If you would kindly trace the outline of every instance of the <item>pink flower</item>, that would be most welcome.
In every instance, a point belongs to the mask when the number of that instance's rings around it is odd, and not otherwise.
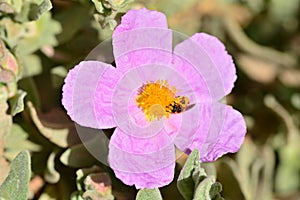
[[[201,161],[213,161],[224,154],[238,151],[244,139],[246,131],[246,126],[242,115],[231,107],[218,102],[225,96],[231,92],[236,78],[235,66],[231,57],[227,52],[223,44],[215,37],[202,33],[198,33],[178,44],[172,50],[172,30],[168,29],[165,16],[161,13],[144,9],[131,10],[123,16],[121,24],[116,28],[113,34],[113,51],[116,67],[97,61],[83,61],[69,72],[65,80],[62,102],[72,120],[83,126],[101,129],[116,128],[110,140],[108,158],[110,166],[114,171],[116,176],[128,185],[134,185],[138,188],[148,188],[161,187],[170,183],[174,179],[175,155],[175,146],[188,154],[195,148],[199,149]]]

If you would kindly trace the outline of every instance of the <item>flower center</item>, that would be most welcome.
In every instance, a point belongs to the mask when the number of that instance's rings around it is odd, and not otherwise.
[[[170,87],[168,81],[164,80],[159,80],[155,82],[148,82],[144,84],[139,88],[137,97],[136,98],[136,102],[138,106],[145,114],[147,120],[150,121],[161,119],[164,116],[169,117],[171,113],[179,113],[185,110],[189,102],[187,97],[180,96],[176,96],[177,91],[175,87]]]

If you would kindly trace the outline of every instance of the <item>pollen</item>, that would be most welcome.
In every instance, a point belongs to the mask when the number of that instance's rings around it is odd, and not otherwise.
[[[173,107],[170,105],[174,105],[178,100],[176,98],[176,92],[178,92],[175,87],[170,87],[170,86],[167,80],[159,80],[155,82],[148,82],[144,84],[138,89],[138,93],[136,99],[137,106],[143,111],[148,121],[158,120],[165,116],[167,119],[172,111]]]

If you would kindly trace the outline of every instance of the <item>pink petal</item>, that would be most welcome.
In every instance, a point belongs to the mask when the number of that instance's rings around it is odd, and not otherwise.
[[[120,25],[115,29],[113,36],[113,50],[116,63],[117,67],[121,70],[125,70],[126,71],[132,68],[147,64],[162,64],[162,65],[170,63],[172,54],[172,31],[169,29],[167,29],[167,23],[166,18],[163,14],[156,11],[152,11],[145,9],[138,10],[131,10],[122,17],[122,21]]]
[[[76,66],[69,72],[65,80],[65,84],[63,87],[63,95],[62,102],[72,120],[83,126],[95,128],[110,128],[116,126],[114,118],[112,113],[111,100],[114,85],[118,80],[119,77],[116,72],[116,69],[110,65],[96,61],[83,61]]]
[[[129,186],[135,185],[136,189],[151,188],[149,189],[155,188],[159,188],[167,185],[172,182],[174,178],[174,174],[175,162],[162,169],[148,173],[129,173],[120,171],[116,169],[114,169],[114,174],[115,172],[116,177],[123,181],[126,185],[131,185]]]
[[[76,83],[76,79],[80,68],[79,66],[75,66],[74,68],[69,71],[64,81],[65,85],[64,83],[62,90],[63,91],[62,98],[62,103],[71,119],[74,120],[73,103],[74,88]]]
[[[163,129],[155,134],[154,135],[150,135],[147,137],[144,136],[138,137],[135,135],[133,136],[132,134],[123,132],[119,127],[117,127],[112,136],[110,142],[110,147],[129,154],[144,155],[157,155],[157,152],[162,151],[163,153],[166,149],[168,152],[170,148],[173,149],[174,139],[173,135],[168,133]],[[140,172],[144,172],[145,170],[141,171],[137,171]],[[148,169],[151,171],[152,167]]]
[[[122,18],[121,24],[117,26],[114,32],[114,34],[119,34],[119,33],[139,28],[167,28],[167,22],[166,18],[164,14],[156,11],[147,10],[146,8],[142,8],[144,9],[134,10],[129,10]]]
[[[213,101],[213,97],[211,96],[210,89],[206,82],[205,78],[203,76],[198,70],[198,69],[189,63],[185,58],[180,56],[181,55],[174,55],[173,58],[172,66],[177,72],[181,74],[182,78],[184,78],[187,86],[186,88],[191,88],[190,91],[186,90],[185,89],[183,93],[186,97],[186,94],[191,94],[191,90],[196,97],[196,99],[192,101],[194,102],[193,103],[209,102]],[[220,97],[216,98],[215,99],[215,100],[219,98]],[[176,47],[175,50],[176,52]]]
[[[205,50],[212,60],[213,62],[216,66],[219,72],[219,74],[222,79],[225,95],[229,94],[234,86],[234,82],[235,82],[237,78],[236,73],[236,69],[232,59],[231,55],[229,55],[225,48],[224,44],[217,38],[213,36],[203,33],[197,33],[191,37],[191,38],[195,41]]]
[[[179,44],[175,47],[174,54],[173,67],[180,72],[185,79],[189,82],[190,86],[194,89],[198,96],[198,102],[206,102],[219,100],[231,91],[234,81],[236,80],[235,69],[231,56],[227,53],[223,44],[216,38],[203,33],[197,34]]]
[[[210,139],[214,137],[207,137],[203,145],[200,153],[202,161],[207,162],[213,161],[227,153],[233,153],[237,152],[240,148],[244,140],[246,132],[246,125],[243,117],[241,113],[229,106],[224,106],[226,110],[225,116],[225,120],[218,120],[223,121],[222,128],[219,133],[217,142],[216,140],[213,146]],[[217,123],[219,122],[214,119],[212,119]],[[197,143],[194,144],[197,145]],[[211,134],[213,133],[208,133]]]
[[[115,172],[116,176],[122,180],[126,184],[131,185],[135,184],[137,188],[161,187],[172,181],[174,174],[175,150],[172,137],[170,136],[163,130],[151,137],[146,138],[142,137],[135,137],[123,132],[117,127],[111,138],[109,148],[109,162],[110,166]]]
[[[243,143],[246,132],[246,125],[242,115],[231,107],[220,103],[216,103],[212,105],[211,104],[201,105],[198,107],[201,117],[198,123],[198,127],[195,132],[191,133],[180,132],[179,134],[182,138],[185,136],[191,139],[190,141],[186,140],[175,140],[175,144],[181,149],[188,153],[196,148],[199,149],[200,153],[201,161],[206,162],[210,162],[215,160],[219,157],[227,153],[234,153],[238,151],[242,143]]]
[[[180,120],[175,120],[174,126],[178,126],[176,128],[177,132],[174,143],[178,148],[187,153],[189,153],[191,144],[199,133],[198,134],[198,130],[202,130],[202,132],[208,132],[208,130],[211,119],[210,111],[212,107],[211,104],[196,104],[193,108],[189,110],[182,113],[180,114],[182,115],[180,123],[175,124],[177,123],[175,122]],[[205,138],[206,135],[200,135]]]

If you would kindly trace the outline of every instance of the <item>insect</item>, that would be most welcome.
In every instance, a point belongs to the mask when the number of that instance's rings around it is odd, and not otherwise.
[[[189,105],[189,101],[187,97],[181,96],[177,96],[175,101],[168,106],[168,108],[171,108],[171,113],[176,114],[180,113],[184,111],[186,111],[192,108],[195,104]]]

